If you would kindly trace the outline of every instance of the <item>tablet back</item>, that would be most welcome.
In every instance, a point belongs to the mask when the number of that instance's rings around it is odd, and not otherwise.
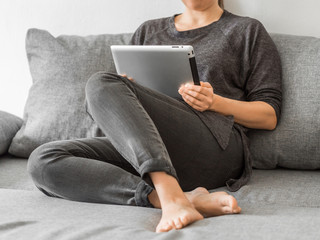
[[[193,47],[188,45],[181,46],[153,45],[112,45],[111,49],[116,69],[118,74],[125,74],[129,77],[133,77],[134,81],[144,86],[152,89],[172,97],[181,99],[181,96],[178,92],[180,85],[187,82],[193,82],[199,85],[198,73],[197,72]]]

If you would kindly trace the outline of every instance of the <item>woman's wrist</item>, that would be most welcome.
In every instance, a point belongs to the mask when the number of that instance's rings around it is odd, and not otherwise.
[[[212,102],[208,109],[208,110],[218,112],[218,109],[219,101],[221,101],[221,96],[217,95],[218,94],[213,94],[212,98]]]

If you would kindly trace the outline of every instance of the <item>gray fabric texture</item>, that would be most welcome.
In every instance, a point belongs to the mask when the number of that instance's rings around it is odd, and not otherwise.
[[[14,157],[8,154],[4,155],[0,158],[0,188],[11,189],[30,190],[34,190],[39,191],[34,184],[31,178],[27,172],[27,159]]]
[[[276,205],[279,208],[287,206],[294,207],[307,207],[320,208],[320,197],[318,193],[320,192],[320,187],[319,183],[320,179],[320,171],[318,170],[313,171],[303,170],[277,169],[273,170],[253,170],[253,176],[249,184],[245,186],[235,193],[231,193],[239,202],[240,206],[244,204]],[[213,190],[215,191],[221,190],[225,192],[225,188],[221,188]]]
[[[279,34],[271,34],[272,37],[279,51],[283,68],[283,102],[281,119],[275,131],[252,130],[248,133],[251,141],[251,152],[254,159],[253,167],[261,169],[272,169],[278,166],[287,168],[298,169],[320,169],[320,96],[319,92],[320,86],[320,39],[312,37],[294,36]]]
[[[72,139],[99,136],[104,136],[100,130],[85,111],[85,96],[84,89],[87,81],[91,75],[99,71],[104,71],[115,72],[114,64],[112,60],[110,48],[110,44],[125,44],[130,40],[131,34],[105,35],[100,35],[83,37],[75,36],[60,36],[56,38],[46,31],[37,29],[30,29],[27,34],[26,41],[26,48],[29,65],[33,81],[24,110],[24,121],[23,125],[14,138],[10,147],[9,152],[15,156],[28,157],[33,150],[38,146],[46,142],[63,139]]]
[[[230,240],[234,239],[247,240],[295,239],[300,240],[319,239],[320,208],[283,206],[256,204],[250,204],[242,205],[243,211],[240,215],[230,215],[208,218],[194,223],[181,230],[173,230],[167,233],[154,233],[155,228],[161,217],[161,211],[158,209],[110,205],[91,203],[83,203],[46,197],[39,192],[2,189],[0,193],[0,238],[8,240],[32,239],[36,240],[61,239],[65,240],[84,239],[93,239],[97,240],[104,239],[128,239],[132,240],[149,239],[175,240],[214,239]]]
[[[238,200],[241,205],[246,203],[298,207],[311,207],[320,208],[320,198],[318,194],[313,194],[320,192],[320,187],[319,183],[320,177],[320,170],[311,171],[305,170],[276,169],[274,170],[258,170],[254,169],[251,181],[236,192],[229,192],[231,194]],[[27,174],[27,159],[19,158],[8,155],[5,155],[0,158],[0,188],[27,190],[34,190],[40,192],[34,185],[30,175]],[[209,191],[227,191],[227,187],[221,187],[223,188],[212,189]]]
[[[7,151],[10,145],[13,138],[22,125],[22,119],[12,114],[2,111],[0,111],[0,155],[5,154]]]
[[[242,208],[242,213],[238,215],[231,215],[209,218],[197,222],[181,230],[158,234],[154,233],[155,228],[161,217],[161,211],[157,209],[71,201],[47,196],[26,184],[31,182],[30,176],[22,172],[27,163],[27,159],[21,159],[3,155],[0,159],[0,239],[71,239],[195,239],[210,239],[214,238],[225,239],[315,239],[319,236],[320,212],[320,199],[317,193],[320,191],[319,181],[320,177],[320,171],[301,171],[280,169],[274,170],[253,170],[251,182],[236,192],[232,192]],[[12,175],[10,180],[6,177],[1,176],[6,172]],[[227,188],[218,188],[210,191],[225,191]]]

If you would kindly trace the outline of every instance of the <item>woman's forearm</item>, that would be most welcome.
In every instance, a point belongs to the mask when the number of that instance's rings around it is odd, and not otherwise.
[[[223,97],[215,94],[213,102],[211,106],[208,110],[214,111],[224,115],[233,115],[236,122],[246,127],[251,128],[261,129],[272,130],[276,127],[277,121],[275,111],[272,106],[265,102],[260,101],[248,102],[235,100]]]
[[[258,101],[248,102],[235,100],[223,97],[214,93],[213,89],[210,83],[201,81],[200,86],[187,83],[179,88],[179,92],[185,102],[195,109],[199,111],[205,111],[209,110],[217,112],[227,116],[229,115],[233,115],[236,122],[246,127],[251,128],[261,129],[272,130],[276,127],[277,123],[277,119],[275,111],[273,107],[266,102]]]

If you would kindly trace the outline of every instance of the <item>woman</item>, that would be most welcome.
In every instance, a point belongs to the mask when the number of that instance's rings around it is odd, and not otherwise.
[[[102,72],[97,73],[90,78],[86,87],[87,107],[89,113],[107,137],[52,142],[42,145],[33,152],[29,160],[28,169],[37,187],[47,195],[78,201],[122,204],[162,208],[162,217],[155,231],[162,232],[181,228],[205,217],[236,213],[240,213],[241,209],[234,197],[224,192],[209,193],[207,189],[211,189],[227,185],[229,190],[235,191],[248,182],[251,174],[251,164],[246,135],[247,128],[274,129],[280,116],[281,96],[281,69],[279,57],[274,44],[261,23],[254,19],[236,16],[224,10],[222,1],[214,0],[182,0],[186,8],[183,13],[171,17],[147,21],[138,28],[131,40],[131,44],[193,45],[195,52],[201,82],[201,86],[186,83],[178,90],[184,100],[174,99],[141,86],[125,76]]]

